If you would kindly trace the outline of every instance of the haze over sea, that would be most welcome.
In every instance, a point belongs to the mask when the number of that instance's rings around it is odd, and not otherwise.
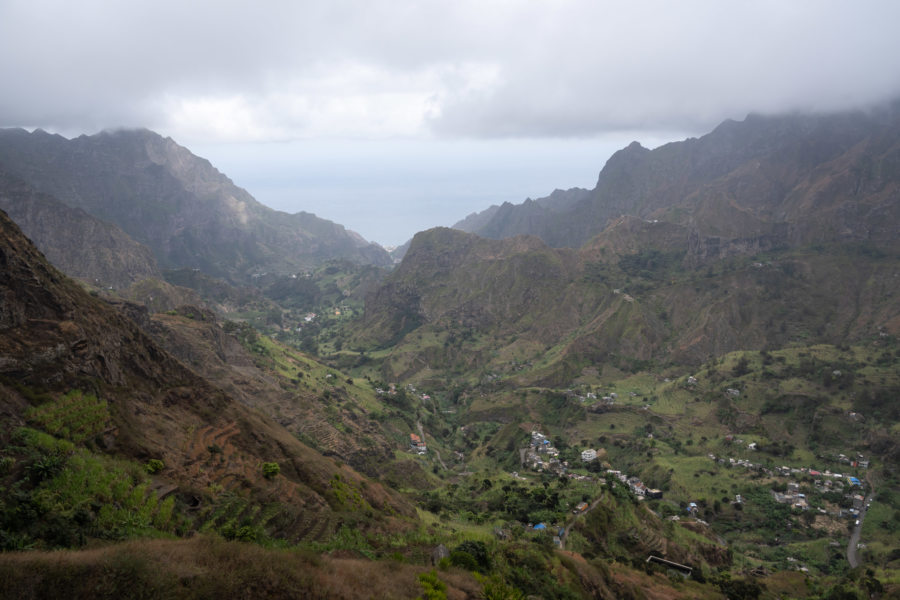
[[[436,226],[449,226],[473,213],[504,202],[519,203],[530,197],[534,199],[549,195],[555,188],[593,188],[601,168],[610,155],[635,139],[650,148],[670,140],[663,138],[641,139],[625,134],[596,139],[436,140],[343,141],[317,140],[271,143],[193,145],[190,151],[205,158],[263,204],[289,213],[307,211],[345,226],[367,239],[386,246],[399,246],[418,232]],[[683,139],[687,134],[672,133],[671,140]]]
[[[708,132],[725,119],[741,120],[751,111],[763,114],[860,109],[900,95],[899,2],[891,1],[796,0],[791,2],[643,1],[622,3],[573,0],[558,2],[397,2],[392,0],[248,3],[158,0],[152,3],[48,0],[44,2],[0,2],[0,76],[10,84],[0,96],[0,127],[40,128],[69,137],[120,127],[151,129],[206,158],[264,204],[280,210],[313,212],[385,245],[401,244],[419,230],[453,223],[490,205],[546,196],[557,188],[592,187],[610,154],[636,140],[648,148]],[[57,41],[66,40],[63,57]]]

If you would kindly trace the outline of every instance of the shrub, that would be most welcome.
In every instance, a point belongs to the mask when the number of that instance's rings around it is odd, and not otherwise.
[[[164,461],[157,459],[150,459],[146,464],[144,468],[148,474],[154,474],[160,472],[164,467]]]
[[[482,597],[486,600],[524,600],[526,597],[524,593],[517,589],[507,584],[496,575],[490,578],[476,575],[477,580],[482,583]]]
[[[418,578],[423,588],[424,593],[422,597],[425,600],[446,600],[446,584],[438,578],[436,571],[432,571],[420,574]]]
[[[491,570],[491,560],[486,546],[483,541],[471,540],[465,540],[451,552],[451,562],[455,565],[463,567],[472,570],[487,572]],[[459,560],[467,563],[470,558],[475,564],[471,567],[467,564],[461,564],[454,560],[454,555],[460,554]]]
[[[262,472],[265,478],[272,479],[280,474],[280,467],[278,463],[272,462],[267,462],[262,464]]]
[[[450,555],[450,561],[452,565],[471,571],[478,571],[478,563],[472,555],[465,551],[455,550]]]

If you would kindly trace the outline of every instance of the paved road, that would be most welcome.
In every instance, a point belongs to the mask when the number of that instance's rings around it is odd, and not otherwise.
[[[847,549],[847,559],[852,569],[860,565],[858,545],[860,540],[861,531],[868,505],[871,501],[874,495],[874,489],[868,495],[863,506],[860,510],[858,517],[858,525],[854,525]]]

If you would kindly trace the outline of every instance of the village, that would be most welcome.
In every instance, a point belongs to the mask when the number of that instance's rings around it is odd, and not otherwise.
[[[789,505],[796,510],[808,510],[812,507],[808,493],[803,491],[803,486],[795,479],[805,479],[813,485],[813,489],[823,494],[831,493],[844,494],[842,504],[849,505],[830,512],[819,506],[817,512],[839,518],[856,518],[865,503],[864,491],[866,486],[863,481],[853,474],[834,472],[828,469],[821,470],[810,467],[797,467],[779,466],[770,468],[746,459],[736,459],[707,454],[708,458],[720,465],[731,467],[741,467],[758,472],[770,478],[786,478],[790,480],[773,486],[771,493],[776,502]],[[837,462],[859,469],[868,469],[869,462],[861,453],[854,459],[840,453],[836,458]],[[737,439],[727,440],[737,445],[743,444],[743,440]],[[746,445],[749,450],[756,450],[756,444],[752,442]],[[735,501],[741,502],[739,495]]]
[[[550,472],[558,475],[580,480],[590,479],[597,481],[597,479],[585,475],[569,472],[569,461],[560,461],[558,452],[546,435],[534,429],[531,433],[531,442],[529,448],[524,449],[524,464],[534,471]],[[630,477],[618,470],[608,468],[603,472],[616,478],[627,487],[638,499],[662,499],[662,491],[648,487],[637,477]],[[581,451],[581,460],[584,465],[588,465],[596,461],[603,461],[606,457],[606,451],[602,449],[597,450],[590,448]]]
[[[863,480],[851,473],[814,468],[765,465],[742,457],[717,456],[711,453],[706,456],[712,461],[727,468],[742,467],[774,480],[770,491],[775,502],[788,505],[792,510],[806,511],[836,519],[849,520],[859,526],[866,503]],[[602,448],[567,448],[562,453],[538,425],[531,429],[528,445],[518,450],[518,463],[530,472],[550,474],[560,478],[606,486],[615,480],[638,501],[663,499],[664,491],[646,485],[639,477],[627,474],[609,463],[607,451]],[[520,524],[527,531],[549,535],[557,547],[564,547],[567,529],[572,519],[589,511],[592,506],[586,498],[569,507],[572,516],[567,520],[554,523],[550,521]],[[708,526],[700,517],[707,512],[704,503],[700,500],[669,504],[684,516]],[[857,471],[868,468],[869,462],[861,453],[851,457],[843,453],[821,458],[829,464],[840,463]],[[593,393],[589,392],[577,398],[590,405],[589,410],[604,412],[617,402],[617,395],[613,392],[599,398]],[[759,442],[747,442],[730,433],[723,438],[725,443],[743,454],[759,452]],[[420,426],[419,433],[409,433],[409,451],[421,456],[429,452]],[[405,388],[423,403],[431,397],[410,385]],[[396,388],[392,384],[386,389],[377,388],[376,393],[388,396],[397,394]],[[748,501],[738,492],[731,503],[739,509]],[[669,520],[679,520],[680,516],[669,511]],[[511,472],[513,479],[526,480],[517,472]],[[727,391],[732,394],[739,393],[736,389]]]

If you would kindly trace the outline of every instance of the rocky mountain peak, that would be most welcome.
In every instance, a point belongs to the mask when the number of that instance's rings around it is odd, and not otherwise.
[[[716,235],[718,247],[758,247],[740,241],[770,235],[768,243],[793,244],[821,241],[824,231],[883,243],[889,241],[881,233],[885,215],[896,213],[896,205],[886,191],[900,186],[900,173],[894,168],[899,126],[895,103],[878,109],[831,114],[750,115],[742,121],[726,120],[708,134],[648,150],[635,141],[614,154],[602,169],[595,188],[565,205],[556,201],[557,194],[466,218],[467,231],[497,239],[525,233],[537,235],[553,247],[580,247],[622,215],[668,220],[681,225],[698,227],[701,236]],[[868,194],[862,204],[856,191],[862,179],[879,194]],[[819,208],[810,214],[808,207],[815,205]],[[549,212],[536,209],[555,207]],[[730,245],[729,238],[741,242]]]
[[[68,140],[58,136],[14,130],[0,130],[0,165],[39,191],[119,227],[131,237],[150,248],[163,268],[198,268],[211,275],[237,282],[248,282],[253,274],[263,272],[294,273],[332,259],[344,259],[361,264],[390,265],[392,260],[385,250],[336,224],[307,213],[289,215],[265,207],[210,164],[173,140],[145,130],[115,130]]]

